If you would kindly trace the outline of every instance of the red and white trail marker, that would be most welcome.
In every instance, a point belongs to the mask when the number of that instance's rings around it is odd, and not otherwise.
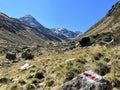
[[[87,78],[89,81],[94,82],[100,81],[102,78],[103,77],[95,73],[90,70],[87,71],[86,70],[83,74],[83,76]]]

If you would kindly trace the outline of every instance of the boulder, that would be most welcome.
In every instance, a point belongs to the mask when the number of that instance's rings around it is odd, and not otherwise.
[[[33,59],[34,57],[34,56],[31,51],[32,50],[28,49],[23,52],[21,57],[27,60],[28,59]]]
[[[114,42],[114,40],[111,36],[107,36],[103,38],[101,44],[107,44],[108,45]]]
[[[8,78],[4,77],[2,78],[0,78],[0,83],[6,84],[12,82],[12,80]]]
[[[13,63],[16,63],[20,61],[20,59],[17,59],[13,60]]]
[[[61,84],[60,90],[111,90],[111,84],[106,80],[102,78],[103,77],[99,75],[89,70],[87,71],[86,71],[83,73],[79,75],[77,75],[79,76],[67,82],[62,85]]]
[[[91,45],[90,37],[85,37],[80,40],[82,41],[79,41],[79,42],[82,47],[89,46]]]
[[[103,38],[103,41],[107,43],[113,42],[112,41],[113,39],[112,38],[108,36],[108,37]]]
[[[72,50],[77,47],[73,45],[69,47],[69,50]]]
[[[34,67],[34,66],[27,63],[23,65],[20,67],[20,70],[24,70]]]
[[[11,52],[7,52],[6,54],[6,58],[10,60],[15,60],[16,58],[16,53]]]
[[[7,60],[5,60],[1,62],[0,66],[10,66],[10,62]]]
[[[39,79],[43,79],[44,77],[44,73],[42,72],[36,72],[35,77],[35,78]]]
[[[101,34],[97,34],[93,36],[93,39],[95,39],[99,37],[100,35]]]

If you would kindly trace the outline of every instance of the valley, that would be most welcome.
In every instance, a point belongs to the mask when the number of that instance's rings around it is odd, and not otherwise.
[[[74,32],[69,30],[65,28],[54,28],[50,29],[46,27],[41,24],[31,15],[27,15],[18,19],[10,17],[3,13],[0,13],[0,90],[120,90],[120,14],[119,16],[120,10],[120,1],[118,1],[108,12],[103,19],[89,29],[89,30],[82,34],[81,32]]]

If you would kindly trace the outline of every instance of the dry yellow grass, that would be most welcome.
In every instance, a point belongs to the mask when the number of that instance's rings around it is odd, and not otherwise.
[[[115,61],[119,61],[117,56],[119,56],[120,54],[120,47],[115,47],[107,48],[106,46],[102,46],[96,45],[97,46],[93,46],[84,48],[77,48],[73,50],[69,51],[59,54],[55,52],[50,50],[44,51],[43,50],[44,54],[38,57],[37,57],[33,60],[21,62],[15,63],[10,66],[11,67],[6,67],[0,68],[0,74],[2,75],[6,75],[2,77],[8,77],[14,79],[18,79],[17,84],[20,79],[26,80],[27,83],[31,83],[31,80],[33,79],[27,79],[27,77],[31,75],[33,73],[32,71],[36,72],[45,70],[44,76],[45,74],[45,78],[43,82],[44,84],[44,90],[59,90],[60,85],[69,80],[70,80],[75,77],[79,74],[83,72],[87,69],[90,69],[96,72],[98,70],[102,68],[98,67],[98,66],[100,63],[107,66],[108,68],[108,64],[111,67],[110,72],[105,75],[104,77],[114,84],[117,82],[115,82],[116,78],[118,81],[120,78],[120,76],[116,76],[115,74],[120,74],[120,72],[118,72],[120,69],[119,65],[120,63],[115,63]],[[35,67],[24,71],[20,71],[19,69],[22,64],[27,63],[34,65]],[[94,60],[94,56],[98,53],[104,54],[103,55],[103,57],[98,60],[99,61]],[[6,90],[5,87],[7,88],[15,85],[11,84],[7,86],[4,86],[4,89],[2,84],[0,87],[0,90]],[[105,61],[105,57],[111,60],[108,62]],[[18,87],[26,87],[24,86],[18,85]],[[3,55],[0,59],[4,59],[4,57]],[[40,90],[40,89],[41,88],[37,89]],[[50,83],[52,82],[53,84]]]

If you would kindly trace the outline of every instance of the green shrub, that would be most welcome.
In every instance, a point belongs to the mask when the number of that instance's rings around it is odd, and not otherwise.
[[[37,84],[39,81],[39,79],[35,78],[34,77],[31,81],[32,84]]]
[[[54,79],[51,77],[47,77],[45,80],[46,86],[51,87],[54,83]]]
[[[103,76],[107,74],[108,73],[110,73],[110,69],[112,69],[106,65],[102,63],[97,63],[97,65],[95,66],[97,66],[95,70],[95,72]]]
[[[17,83],[13,83],[10,88],[10,90],[17,90],[17,86],[18,88]]]
[[[26,90],[36,90],[36,86],[32,84],[27,84],[26,86]]]

